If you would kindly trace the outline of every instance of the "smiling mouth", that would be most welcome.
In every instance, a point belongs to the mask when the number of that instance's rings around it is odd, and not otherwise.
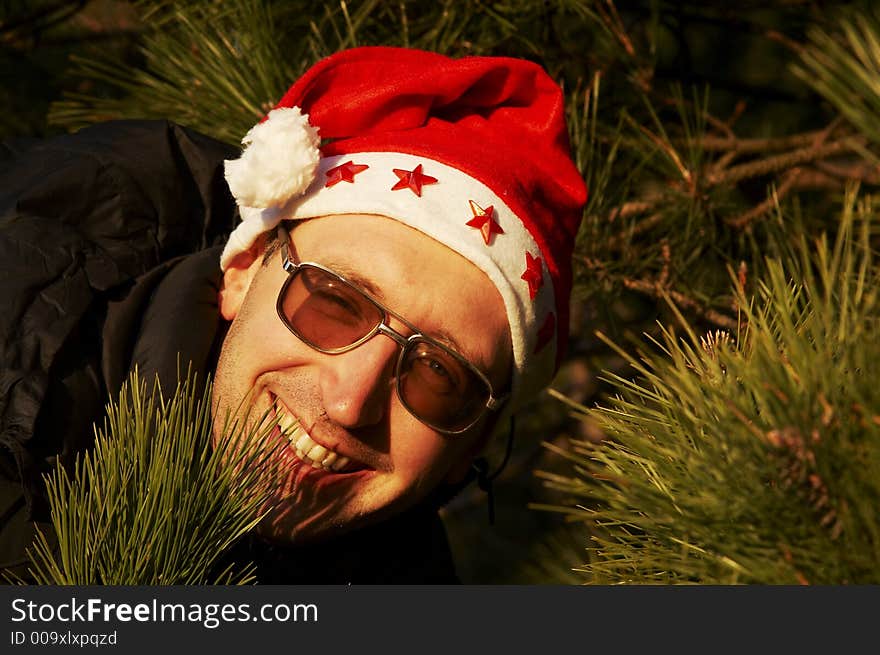
[[[273,396],[276,416],[281,433],[295,453],[297,458],[310,467],[332,473],[349,473],[363,468],[363,466],[347,457],[339,454],[314,441],[299,421],[277,398]]]

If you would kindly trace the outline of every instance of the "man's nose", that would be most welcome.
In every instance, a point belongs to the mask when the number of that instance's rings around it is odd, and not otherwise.
[[[400,348],[395,341],[381,334],[377,334],[360,346],[343,354],[326,356],[321,363],[320,387],[325,410],[329,418],[343,427],[350,429],[377,424],[384,417],[393,388],[394,371]]]

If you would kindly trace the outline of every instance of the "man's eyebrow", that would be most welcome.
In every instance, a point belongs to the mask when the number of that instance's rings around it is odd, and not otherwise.
[[[486,375],[488,376],[490,368],[489,363],[484,357],[477,354],[466,349],[458,343],[452,335],[443,330],[439,330],[426,335],[433,339],[442,343],[460,355]]]
[[[384,303],[386,299],[384,294],[380,288],[375,285],[372,281],[343,263],[330,259],[323,261],[321,265],[331,270],[344,278],[349,282],[362,289],[378,300]]]

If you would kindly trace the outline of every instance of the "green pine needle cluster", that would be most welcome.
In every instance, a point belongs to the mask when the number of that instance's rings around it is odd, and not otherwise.
[[[216,446],[211,447],[211,383],[200,394],[196,378],[187,375],[170,398],[164,397],[156,382],[151,391],[135,372],[124,386],[117,402],[109,405],[103,429],[97,430],[94,449],[78,457],[71,474],[60,465],[46,478],[54,533],[48,538],[39,532],[29,555],[32,563],[31,572],[38,584],[97,585],[247,584],[253,581],[253,567],[236,563],[217,571],[220,559],[239,538],[252,529],[266,510],[273,485],[272,454],[247,445],[259,443],[274,426],[267,416],[260,417],[255,428],[243,429],[240,421],[227,421]]]
[[[880,13],[874,5],[873,11],[855,12],[841,19],[835,30],[814,27],[809,32],[809,43],[800,50],[800,57],[793,67],[795,73],[825,98],[829,100],[842,115],[875,143],[880,143],[880,129],[875,118],[880,110]]]
[[[119,61],[107,58],[73,56],[78,74],[117,91],[104,97],[72,91],[52,107],[49,120],[75,129],[103,120],[136,117],[169,118],[234,144],[277,102],[279,90],[287,87],[296,72],[286,63],[297,59],[281,51],[266,4],[255,0],[238,0],[230,3],[141,3],[145,20],[151,21],[154,28],[145,34],[139,49],[145,65],[137,68],[122,67]]]
[[[843,211],[839,235],[833,244],[822,238],[813,246],[802,240],[789,259],[767,261],[768,274],[750,300],[739,285],[741,333],[714,332],[700,336],[681,319],[683,334],[665,328],[657,351],[634,356],[611,343],[638,373],[634,378],[610,376],[616,394],[604,404],[590,409],[571,403],[578,418],[595,422],[608,438],[602,443],[576,442],[570,450],[556,449],[575,464],[573,475],[544,474],[547,484],[571,496],[571,507],[556,507],[587,526],[589,561],[577,569],[592,583],[678,583],[851,584],[880,582],[880,386],[880,273],[869,241],[876,214],[869,197],[858,203],[851,193]]]
[[[228,0],[224,2],[170,2],[166,0],[141,0],[135,4],[146,27],[137,44],[138,66],[110,56],[72,56],[72,75],[91,81],[89,92],[67,91],[63,100],[53,103],[48,123],[74,130],[104,120],[127,118],[170,119],[231,143],[238,143],[245,133],[273,107],[287,88],[310,64],[338,50],[359,45],[401,45],[458,54],[479,54],[510,38],[532,55],[538,49],[519,29],[548,11],[530,0],[515,0],[507,6],[449,0],[430,4],[412,2],[388,3],[381,0],[342,1],[318,5],[303,0],[272,4],[263,0]]]

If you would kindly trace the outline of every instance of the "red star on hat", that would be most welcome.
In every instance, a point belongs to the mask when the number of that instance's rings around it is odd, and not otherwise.
[[[327,181],[324,187],[330,187],[342,181],[353,183],[355,175],[369,168],[370,166],[354,164],[352,159],[342,164],[334,167],[326,171]]]
[[[418,164],[413,171],[409,171],[402,169],[392,169],[394,173],[398,176],[399,180],[390,190],[398,190],[408,188],[417,196],[421,198],[421,186],[437,183],[437,179],[422,173],[422,165]]]
[[[521,279],[525,280],[528,284],[530,297],[533,301],[543,282],[543,277],[540,257],[534,257],[526,250],[526,271],[521,275]]]
[[[474,218],[466,223],[466,225],[479,229],[486,244],[489,246],[492,234],[504,234],[503,230],[493,217],[494,211],[494,207],[490,206],[483,210],[474,200],[469,201]]]

